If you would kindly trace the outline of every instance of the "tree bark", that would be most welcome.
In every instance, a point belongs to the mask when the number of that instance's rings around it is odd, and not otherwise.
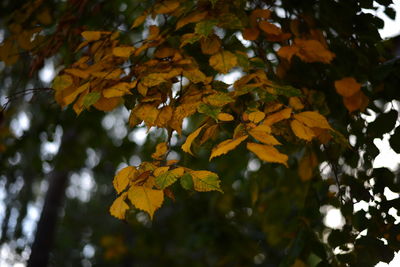
[[[58,153],[56,157],[54,170],[49,174],[49,186],[47,191],[43,208],[37,225],[35,237],[33,244],[32,244],[30,257],[28,261],[28,267],[44,267],[48,265],[49,257],[55,236],[58,216],[60,208],[62,207],[69,174],[69,169],[62,165],[61,158],[65,158],[71,148],[74,147],[73,141],[76,136],[76,131],[73,129],[68,129],[63,135]]]

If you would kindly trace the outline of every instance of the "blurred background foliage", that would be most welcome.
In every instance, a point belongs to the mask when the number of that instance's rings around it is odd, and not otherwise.
[[[124,106],[108,114],[91,109],[77,116],[70,108],[63,110],[55,103],[45,70],[53,66],[56,72],[61,64],[67,65],[75,60],[74,47],[82,40],[72,29],[120,30],[127,43],[140,39],[144,28],[128,32],[134,18],[156,1],[113,0],[70,1],[43,1],[42,5],[50,10],[51,22],[46,29],[47,36],[55,33],[60,20],[69,25],[57,50],[45,56],[39,65],[42,70],[31,76],[29,67],[32,57],[29,53],[22,54],[17,63],[10,68],[0,61],[1,104],[5,107],[0,117],[0,181],[1,265],[8,266],[27,262],[47,190],[55,176],[66,177],[65,185],[60,186],[62,203],[57,211],[59,215],[50,257],[51,266],[305,266],[373,266],[380,261],[389,262],[400,248],[400,229],[395,217],[400,206],[398,194],[389,200],[383,192],[400,193],[400,181],[397,169],[374,168],[373,161],[379,153],[373,139],[389,136],[392,148],[400,153],[400,131],[397,127],[399,104],[400,62],[393,52],[396,48],[396,39],[382,41],[377,30],[384,26],[381,19],[361,12],[361,8],[374,9],[373,1],[322,0],[318,1],[245,1],[249,10],[258,7],[268,7],[275,12],[275,20],[286,28],[292,17],[313,18],[318,28],[325,32],[330,48],[337,55],[333,65],[307,64],[295,58],[284,78],[286,84],[315,89],[309,96],[336,129],[352,142],[347,148],[333,144],[321,148],[315,143],[283,146],[283,150],[291,155],[290,168],[260,162],[242,148],[209,163],[208,157],[211,146],[199,148],[195,157],[182,153],[178,139],[173,139],[173,156],[192,169],[208,169],[219,173],[224,193],[188,193],[175,187],[175,201],[169,200],[157,213],[152,222],[144,212],[130,210],[125,223],[109,215],[108,209],[115,197],[111,181],[117,169],[149,160],[155,144],[166,134],[160,130],[145,131],[144,125],[133,129],[127,127],[128,112]],[[344,76],[352,76],[365,82],[364,92],[369,99],[368,110],[350,115],[332,86],[333,81]],[[299,178],[297,160],[310,150],[317,151],[319,165],[311,180],[304,182]],[[7,16],[27,3],[20,0],[3,0],[0,4],[0,42],[8,36]],[[324,225],[324,217],[331,208],[340,209],[343,218],[336,230]],[[395,16],[390,0],[375,1],[386,7],[385,12],[390,18]],[[193,117],[184,128],[184,134],[190,133],[198,125]],[[273,56],[271,44],[265,41],[257,46]],[[355,203],[365,203],[364,208],[355,210]],[[236,37],[228,41],[243,47]]]

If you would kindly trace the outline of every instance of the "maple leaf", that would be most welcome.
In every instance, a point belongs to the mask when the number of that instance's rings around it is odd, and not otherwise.
[[[288,157],[288,156],[280,152],[274,147],[270,145],[263,145],[255,143],[249,143],[251,142],[247,143],[247,149],[254,153],[257,157],[264,161],[278,163],[280,163],[288,167],[287,163]]]
[[[229,139],[222,142],[212,149],[212,151],[209,160],[211,161],[212,158],[225,154],[230,151],[236,147],[248,137],[247,135],[234,139]]]
[[[164,194],[163,190],[159,190],[144,186],[131,186],[128,192],[128,197],[131,202],[136,208],[144,211],[149,214],[152,220],[154,213],[157,209],[161,207],[164,200]]]

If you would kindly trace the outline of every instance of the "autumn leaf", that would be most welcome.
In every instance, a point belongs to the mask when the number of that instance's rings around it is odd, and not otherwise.
[[[171,106],[164,106],[159,112],[157,118],[154,123],[157,127],[161,127],[164,128],[168,126],[171,119],[172,119],[173,109]]]
[[[209,62],[210,66],[214,67],[213,68],[219,72],[224,74],[227,73],[233,68],[237,66],[237,60],[236,56],[232,53],[228,51],[222,51],[210,57]]]
[[[81,33],[82,37],[84,38],[88,41],[96,41],[100,39],[101,37],[101,32],[99,31],[85,31]]]
[[[262,160],[267,162],[280,163],[288,167],[287,163],[288,157],[287,155],[283,154],[280,152],[274,147],[270,145],[263,145],[255,143],[249,143],[251,142],[247,143],[247,149],[254,153],[256,156]]]
[[[81,77],[79,78],[87,79],[90,75],[90,73],[84,70],[76,69],[77,68],[73,68],[69,69],[64,69],[64,73],[65,72],[72,75],[76,77]]]
[[[164,189],[169,186],[176,182],[176,180],[184,174],[184,169],[180,167],[163,173],[158,176],[155,177],[155,180],[157,185],[160,189]]]
[[[144,14],[137,17],[133,22],[131,26],[131,29],[135,28],[141,25],[145,21],[147,17],[147,13],[144,13]]]
[[[306,154],[300,159],[298,167],[298,173],[302,181],[307,181],[311,179],[315,167],[318,166],[318,160],[315,154],[316,153],[311,152]]]
[[[157,14],[165,14],[170,13],[177,9],[178,8],[180,4],[179,1],[173,0],[167,0],[160,3],[157,3],[154,7],[154,12]]]
[[[301,122],[305,125],[309,127],[315,127],[325,129],[331,129],[331,127],[325,117],[315,111],[308,111],[300,113],[296,114],[295,113],[293,117],[297,120]]]
[[[218,120],[223,121],[230,121],[234,120],[234,118],[231,114],[225,113],[219,113],[217,117]]]
[[[129,208],[128,204],[125,201],[125,200],[127,196],[127,192],[126,192],[122,194],[116,199],[115,199],[109,210],[110,214],[115,217],[122,220],[125,219],[125,213]]]
[[[88,82],[75,89],[70,93],[66,95],[64,95],[63,100],[63,105],[66,105],[64,106],[71,104],[76,98],[79,94],[90,88],[90,83]]]
[[[206,37],[209,35],[213,32],[213,28],[217,25],[218,22],[215,20],[205,20],[198,22],[195,27],[195,33],[201,36]]]
[[[168,150],[168,146],[166,142],[164,142],[157,144],[156,149],[156,151],[150,156],[154,159],[159,160],[165,155]]]
[[[301,122],[297,120],[292,120],[294,121],[291,121],[290,125],[293,132],[296,136],[307,141],[311,141],[315,136],[315,134],[312,129],[308,127]]]
[[[343,97],[343,102],[346,108],[349,112],[354,112],[352,111],[360,110],[362,111],[368,106],[369,100],[368,98],[361,90],[349,97]]]
[[[142,81],[141,81],[144,86],[149,87],[155,86],[160,84],[166,81],[165,78],[165,76],[161,73],[151,73],[143,78]]]
[[[214,125],[209,126],[204,132],[202,136],[200,141],[200,145],[204,144],[206,142],[210,139],[214,137],[217,134],[218,130],[218,124],[214,124]]]
[[[242,35],[245,40],[253,41],[257,39],[260,33],[260,31],[256,28],[247,28],[243,30]]]
[[[164,200],[164,194],[163,190],[158,190],[143,186],[132,186],[128,192],[128,197],[131,202],[136,208],[144,211],[148,213],[152,219],[155,211],[160,208]]]
[[[263,122],[264,125],[266,125],[270,126],[282,120],[290,118],[292,111],[292,109],[290,108],[286,108],[282,110],[266,116],[265,120]]]
[[[53,86],[52,84],[53,89],[57,91],[60,90],[64,90],[69,87],[73,84],[73,80],[71,76],[65,74],[63,75],[56,76],[53,82]]]
[[[193,180],[193,187],[195,191],[201,192],[216,191],[223,192],[220,187],[220,181],[218,175],[212,172],[208,171],[190,171],[189,173],[191,176]]]
[[[222,142],[213,148],[209,159],[211,162],[211,159],[216,157],[227,153],[236,147],[248,137],[247,135],[234,139],[229,139]]]
[[[123,82],[121,82],[111,87],[106,89],[102,92],[104,97],[109,98],[122,96],[127,94],[131,94],[130,90],[132,87],[131,83]]]
[[[281,143],[273,136],[267,132],[262,130],[259,130],[260,126],[255,128],[254,128],[247,132],[252,136],[252,137],[261,142],[268,145],[280,145]],[[265,125],[260,125],[263,126]]]
[[[258,123],[264,119],[265,117],[265,113],[264,113],[260,111],[254,111],[256,112],[252,112],[248,114],[248,118],[251,122]]]
[[[213,106],[222,107],[229,103],[236,101],[228,94],[226,93],[217,93],[206,97],[203,100],[203,102]]]
[[[197,12],[191,13],[184,17],[179,20],[178,21],[175,29],[177,30],[190,23],[194,23],[200,21],[206,17],[208,13],[207,11],[203,12]]]
[[[127,166],[119,171],[114,178],[113,183],[113,185],[118,194],[125,190],[131,180],[132,182],[133,180],[137,174],[137,172],[136,168],[131,166]]]
[[[356,81],[353,77],[346,77],[339,80],[335,81],[334,85],[338,94],[344,97],[349,97],[355,94],[359,91],[360,91],[361,85],[361,84]]]
[[[181,147],[183,151],[192,155],[193,155],[191,151],[191,145],[194,140],[199,134],[201,131],[206,125],[203,125],[195,131],[190,134],[187,138],[185,142]]]
[[[221,41],[217,35],[213,34],[207,38],[202,38],[200,41],[200,46],[203,54],[210,55],[212,55],[216,53],[220,50],[221,46]]]
[[[114,47],[112,51],[113,55],[119,57],[127,58],[135,51],[135,47],[129,46],[124,46],[122,47]]]

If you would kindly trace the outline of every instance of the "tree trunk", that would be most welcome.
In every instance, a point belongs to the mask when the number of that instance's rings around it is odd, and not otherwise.
[[[56,232],[57,220],[59,215],[59,211],[62,206],[65,194],[65,190],[67,185],[69,171],[60,159],[65,158],[69,151],[74,145],[73,141],[76,136],[76,132],[75,129],[67,129],[62,138],[59,151],[56,157],[54,170],[49,174],[49,186],[46,195],[44,204],[39,221],[37,225],[35,237],[33,244],[32,244],[30,257],[28,261],[28,267],[43,267],[48,266],[49,256]]]

